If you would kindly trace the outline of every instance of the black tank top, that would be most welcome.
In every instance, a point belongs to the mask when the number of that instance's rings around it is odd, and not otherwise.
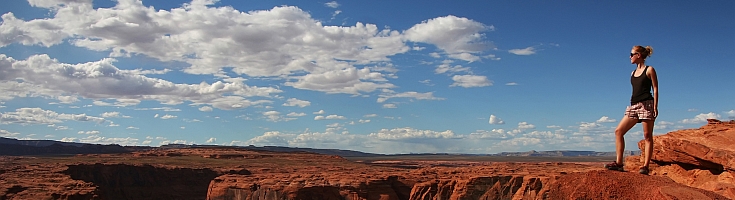
[[[645,74],[649,66],[646,66],[640,76],[636,77],[634,70],[631,76],[632,93],[631,100],[631,105],[640,102],[648,100],[652,100],[654,99],[651,93],[652,84],[652,80]]]

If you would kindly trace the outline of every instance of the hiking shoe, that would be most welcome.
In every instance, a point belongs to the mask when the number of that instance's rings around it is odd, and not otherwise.
[[[642,167],[639,171],[640,174],[648,175],[649,173],[650,172],[648,167]]]
[[[609,170],[614,170],[623,172],[624,170],[624,166],[623,164],[619,164],[615,162],[611,162],[613,163],[605,164],[604,167]]]

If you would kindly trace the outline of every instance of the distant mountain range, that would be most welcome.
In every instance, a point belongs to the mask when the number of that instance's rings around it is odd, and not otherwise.
[[[269,146],[258,147],[253,145],[247,146],[229,146],[207,145],[195,145],[175,144],[163,145],[160,147],[136,146],[122,146],[115,144],[106,145],[57,141],[51,140],[22,140],[0,137],[0,155],[20,156],[23,155],[43,155],[66,154],[93,154],[116,153],[125,153],[140,150],[145,150],[159,148],[239,148],[258,151],[289,152],[307,152],[330,155],[336,155],[344,157],[362,157],[385,156],[388,154],[376,154],[350,150],[330,149],[322,149],[291,147]],[[490,156],[513,156],[517,157],[524,156],[547,157],[597,156],[615,156],[615,152],[577,151],[569,150],[547,151],[537,151],[533,150],[525,152],[505,152],[494,154],[460,154],[438,153],[404,154],[390,154],[391,155],[467,155]],[[624,155],[638,155],[641,151],[626,151]]]

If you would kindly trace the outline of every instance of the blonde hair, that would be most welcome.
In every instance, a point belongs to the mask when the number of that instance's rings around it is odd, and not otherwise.
[[[641,55],[644,59],[650,57],[653,52],[653,48],[650,46],[642,47],[644,46],[634,46],[633,49],[637,52],[641,54]]]

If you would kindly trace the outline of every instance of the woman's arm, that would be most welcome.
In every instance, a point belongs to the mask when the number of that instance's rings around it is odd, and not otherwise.
[[[649,67],[649,69],[647,72],[648,77],[651,79],[652,83],[653,92],[654,102],[654,112],[657,117],[658,115],[658,101],[659,97],[658,86],[658,81],[656,72],[654,68],[653,67]]]

